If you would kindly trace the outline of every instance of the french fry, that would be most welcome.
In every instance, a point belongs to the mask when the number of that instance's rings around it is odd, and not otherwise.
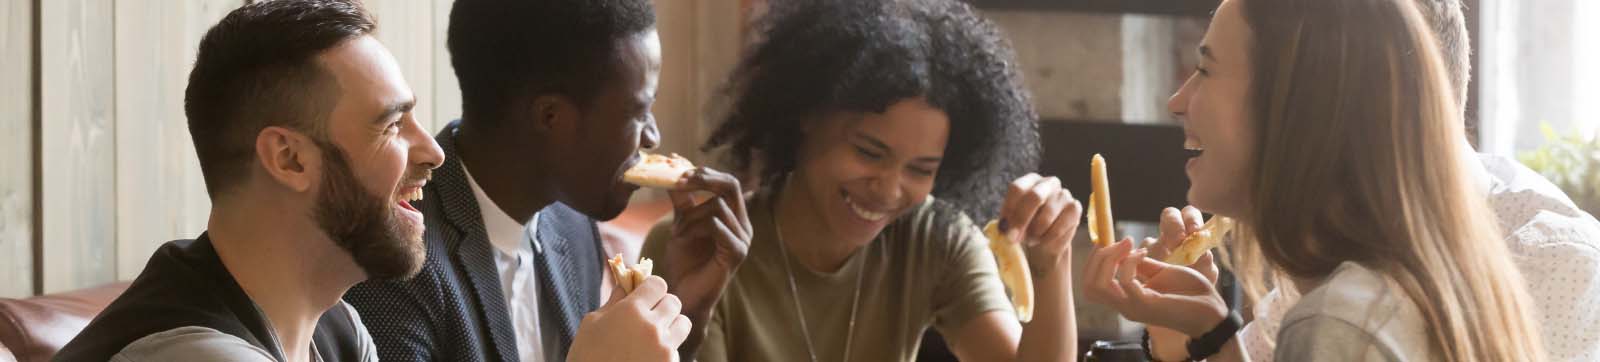
[[[990,239],[989,246],[997,261],[999,275],[1004,285],[1011,291],[1012,297],[1018,320],[1022,322],[1029,322],[1033,314],[1034,304],[1034,293],[1030,269],[1026,257],[1020,243],[1011,241],[999,230],[997,221],[991,221],[984,228],[985,235]]]
[[[1114,222],[1111,207],[1111,201],[1106,168],[1106,160],[1099,154],[1095,154],[1091,161],[1091,172],[1092,192],[1089,199],[1088,229],[1091,240],[1097,247],[1107,246],[1116,241],[1114,233]]]
[[[1220,245],[1223,237],[1233,229],[1235,223],[1231,219],[1219,216],[1212,216],[1200,229],[1186,237],[1163,261],[1169,264],[1182,265],[1193,265],[1207,251]]]

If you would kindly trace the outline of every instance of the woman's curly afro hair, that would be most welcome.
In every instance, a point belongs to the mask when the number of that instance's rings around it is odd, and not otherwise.
[[[723,90],[729,103],[722,106],[720,123],[702,149],[709,152],[723,149],[732,169],[745,173],[758,172],[761,184],[774,185],[795,168],[804,125],[838,112],[884,112],[893,102],[923,96],[930,105],[945,112],[950,120],[948,142],[932,193],[979,220],[995,217],[1009,181],[1038,166],[1037,118],[1017,71],[1012,50],[997,28],[959,0],[788,0],[771,2],[770,12],[754,25],[762,40],[748,49]]]

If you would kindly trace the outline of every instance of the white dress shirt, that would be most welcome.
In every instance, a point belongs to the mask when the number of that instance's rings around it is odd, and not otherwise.
[[[1471,170],[1479,179],[1479,185],[1487,188],[1488,204],[1496,215],[1509,250],[1527,282],[1526,286],[1537,307],[1538,323],[1550,361],[1600,361],[1600,221],[1580,209],[1559,189],[1539,174],[1508,158],[1491,155],[1478,155],[1481,167]],[[1274,289],[1257,306],[1256,319],[1240,331],[1240,339],[1252,361],[1273,361],[1274,342],[1285,314],[1299,299]]]
[[[535,248],[540,248],[537,236],[538,212],[525,225],[517,222],[493,202],[472,178],[470,172],[465,173],[477,201],[487,235],[495,251],[495,262],[509,317],[513,327],[520,361],[533,362],[545,360],[543,340],[540,328],[537,274],[534,263]]]

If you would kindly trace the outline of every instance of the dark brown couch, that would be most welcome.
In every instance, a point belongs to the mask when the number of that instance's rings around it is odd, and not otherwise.
[[[92,318],[127,288],[128,283],[120,282],[95,287],[22,299],[0,298],[0,361],[47,361],[63,346],[88,324]]]

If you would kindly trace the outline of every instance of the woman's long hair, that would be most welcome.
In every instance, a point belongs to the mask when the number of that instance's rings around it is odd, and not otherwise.
[[[1482,195],[1465,166],[1472,161],[1457,146],[1465,137],[1454,94],[1430,29],[1411,0],[1239,0],[1252,37],[1251,114],[1256,135],[1250,211],[1244,217],[1246,253],[1259,252],[1271,269],[1293,278],[1321,280],[1343,262],[1352,261],[1392,278],[1423,314],[1435,358],[1453,361],[1541,360],[1544,356],[1531,315],[1533,305]]]

